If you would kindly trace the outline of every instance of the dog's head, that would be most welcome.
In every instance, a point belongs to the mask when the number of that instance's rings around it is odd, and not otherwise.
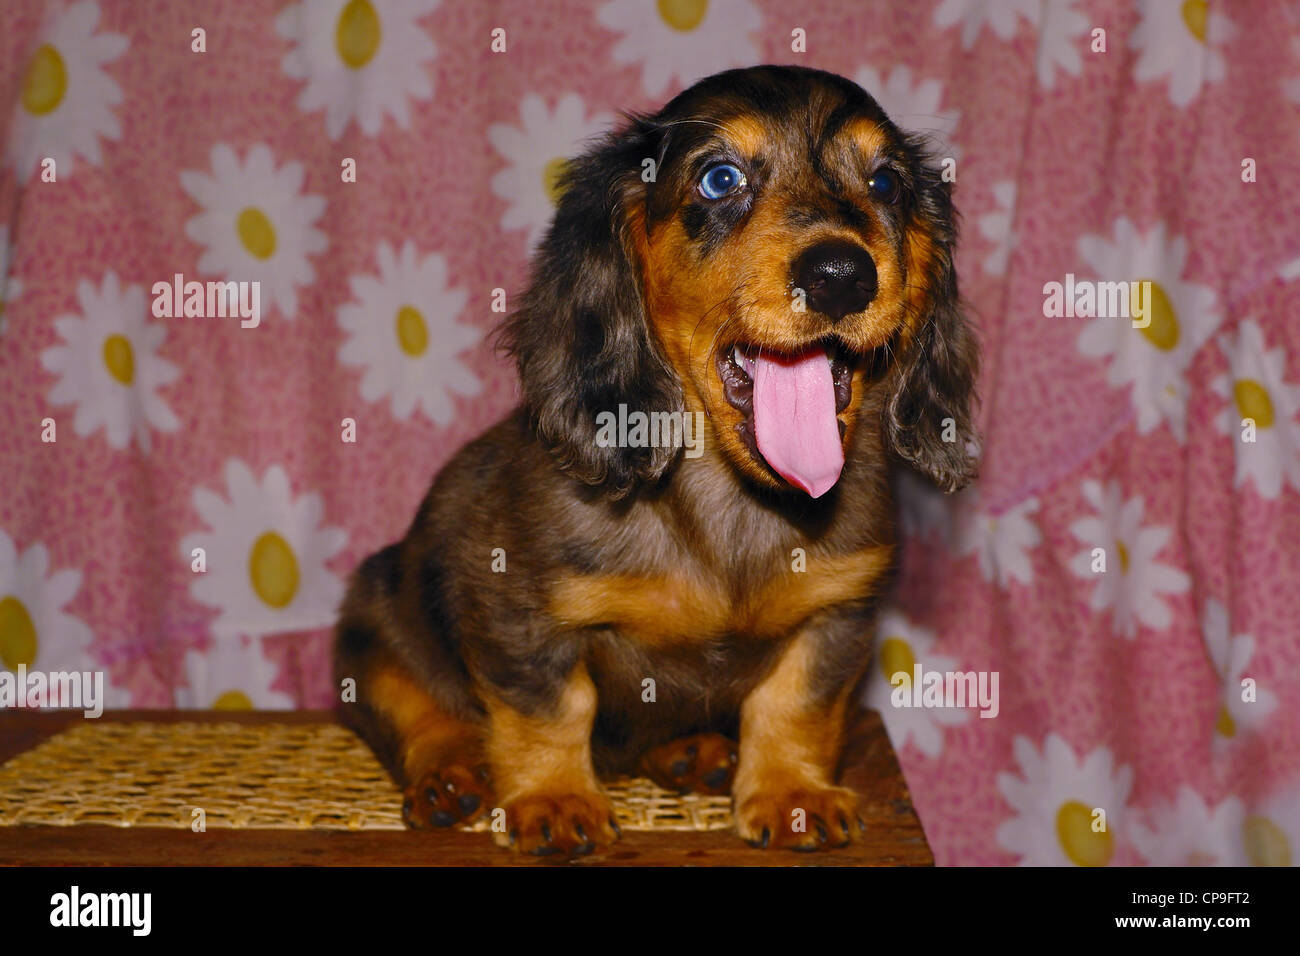
[[[681,450],[672,446],[615,448],[597,438],[600,413],[703,411],[727,460],[758,484],[822,494],[836,482],[867,388],[886,388],[881,425],[895,453],[950,491],[965,485],[975,469],[967,450],[978,349],[960,307],[953,263],[955,224],[949,188],[917,139],[900,132],[868,94],[845,78],[809,69],[765,66],[717,74],[684,91],[655,116],[640,117],[567,166],[553,224],[534,261],[533,283],[503,332],[519,366],[524,398],[538,429],[572,475],[617,494],[663,474]]]

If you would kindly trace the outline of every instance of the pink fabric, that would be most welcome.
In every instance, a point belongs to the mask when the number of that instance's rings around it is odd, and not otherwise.
[[[514,372],[489,350],[495,288],[516,296],[548,207],[541,159],[564,155],[622,109],[653,109],[699,74],[765,60],[818,66],[863,81],[901,125],[935,132],[957,163],[956,199],[965,221],[958,273],[984,340],[982,482],[950,501],[903,479],[907,536],[901,584],[879,633],[885,663],[1000,674],[999,714],[891,708],[881,677],[873,685],[939,863],[950,864],[1300,861],[1300,281],[1300,23],[1288,5],[945,0],[865,5],[762,0],[354,3],[246,3],[196,10],[185,4],[8,0],[0,10],[0,107],[9,118],[0,171],[0,262],[6,276],[0,348],[0,666],[105,669],[115,706],[329,706],[328,623],[348,572],[364,555],[400,536],[437,467],[516,402]],[[272,246],[256,215],[224,228],[250,207],[275,231],[257,329],[230,318],[153,318],[153,283],[247,277],[228,263]],[[1079,280],[1153,280],[1163,294],[1146,336],[1119,320],[1043,317],[1043,285]],[[365,336],[374,309],[396,316],[397,338],[436,367]],[[339,68],[336,27],[349,16],[352,67]],[[1258,442],[1239,440],[1246,411],[1257,419]],[[55,156],[58,182],[41,182],[37,166]],[[206,53],[191,52],[193,28],[206,29]],[[345,157],[357,160],[356,183],[340,181]],[[1095,27],[1106,30],[1106,53],[1090,50]],[[193,548],[205,548],[207,572],[192,571]],[[41,441],[45,418],[56,420],[57,442]],[[344,418],[356,421],[356,443],[341,440]],[[1095,546],[1109,559],[1104,574],[1091,570]],[[1255,700],[1241,701],[1242,677],[1255,680]],[[508,50],[489,50],[499,26]],[[1105,833],[1086,825],[1105,810]]]

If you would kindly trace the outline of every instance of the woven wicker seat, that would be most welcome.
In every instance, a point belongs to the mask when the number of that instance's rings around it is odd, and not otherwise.
[[[372,830],[402,830],[401,795],[365,745],[345,728],[326,724],[148,723],[87,722],[74,726],[0,766],[0,826],[35,824],[65,826],[101,824],[123,827],[191,828],[200,808],[206,828]],[[732,826],[729,798],[674,795],[641,778],[612,781],[606,786],[621,828],[633,830],[714,830]],[[470,829],[488,829],[486,819]]]

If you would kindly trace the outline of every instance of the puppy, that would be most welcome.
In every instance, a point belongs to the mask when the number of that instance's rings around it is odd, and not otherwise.
[[[367,558],[352,580],[334,639],[337,678],[355,678],[357,695],[343,713],[406,790],[405,816],[411,826],[451,826],[503,808],[494,839],[518,852],[583,854],[619,836],[600,777],[641,772],[676,790],[731,794],[738,834],[756,846],[817,849],[861,840],[856,793],[836,783],[847,711],[870,657],[873,604],[890,575],[895,541],[888,476],[891,461],[915,467],[952,492],[973,476],[971,408],[978,350],[959,303],[953,257],[955,226],[949,187],[915,138],[900,132],[865,91],[840,76],[802,68],[766,66],[717,74],[684,91],[654,116],[639,116],[568,165],[553,225],[533,261],[531,286],[501,332],[522,380],[523,406],[457,454],[437,476],[404,539]],[[791,828],[795,809],[805,812],[806,830]]]

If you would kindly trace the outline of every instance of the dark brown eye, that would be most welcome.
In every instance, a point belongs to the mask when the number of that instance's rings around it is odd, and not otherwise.
[[[882,168],[873,173],[868,182],[868,186],[873,195],[882,202],[893,203],[898,200],[901,189],[899,178],[894,172],[887,168]]]

